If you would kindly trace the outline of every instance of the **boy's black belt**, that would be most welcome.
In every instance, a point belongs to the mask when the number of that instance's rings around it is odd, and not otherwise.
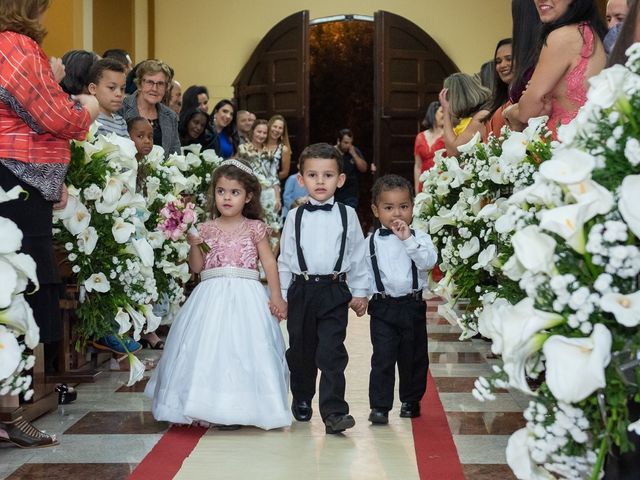
[[[418,290],[406,295],[398,297],[393,297],[387,294],[383,293],[377,293],[372,296],[372,300],[384,300],[398,303],[405,302],[411,300],[416,300],[423,301],[422,294],[422,290]]]
[[[341,273],[322,275],[302,274],[293,274],[293,283],[331,283],[346,282],[347,275],[345,271]]]

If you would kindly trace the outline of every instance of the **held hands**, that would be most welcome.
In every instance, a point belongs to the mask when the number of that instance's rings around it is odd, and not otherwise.
[[[349,306],[356,314],[359,317],[363,316],[366,312],[368,304],[368,300],[367,297],[353,297],[349,304]]]
[[[187,233],[187,242],[190,246],[194,247],[199,245],[203,243],[203,239],[198,235],[195,235],[191,233]]]
[[[407,223],[400,219],[396,219],[390,224],[390,228],[395,235],[401,240],[407,240],[411,235],[411,231]]]
[[[269,308],[272,314],[277,317],[279,322],[286,319],[287,315],[288,305],[281,296],[273,296],[269,302]]]

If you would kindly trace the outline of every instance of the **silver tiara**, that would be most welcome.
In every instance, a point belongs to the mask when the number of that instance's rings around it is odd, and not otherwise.
[[[232,165],[251,175],[255,175],[252,169],[248,166],[241,162],[235,159],[228,159],[221,162],[220,166],[231,165]]]

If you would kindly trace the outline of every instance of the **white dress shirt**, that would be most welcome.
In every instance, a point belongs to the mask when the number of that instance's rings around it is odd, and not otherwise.
[[[331,211],[318,210],[313,212],[305,211],[302,216],[301,225],[301,246],[309,275],[327,275],[332,273],[339,256],[343,227],[339,207],[334,205]],[[347,273],[347,283],[351,292],[354,297],[366,297],[369,289],[369,281],[365,258],[364,236],[355,210],[349,206],[345,206],[347,215],[347,233],[345,250],[340,273]],[[278,266],[281,285],[284,296],[292,280],[292,274],[302,274],[298,261],[295,234],[295,218],[298,207],[288,213],[281,236]],[[315,205],[323,204],[311,198],[310,202]],[[332,196],[326,203],[334,203]]]
[[[433,267],[437,260],[437,252],[429,235],[422,231],[416,229],[415,234],[403,241],[394,234],[382,237],[376,229],[374,241],[375,245],[375,253],[382,282],[386,294],[393,297],[400,297],[412,293],[412,282],[411,261],[415,262],[418,274],[418,290],[427,287],[427,271]],[[380,293],[376,285],[370,254],[370,234],[364,242],[366,246],[366,260],[369,276],[369,294]]]

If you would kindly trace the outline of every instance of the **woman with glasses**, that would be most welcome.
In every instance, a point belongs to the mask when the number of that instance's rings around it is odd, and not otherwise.
[[[127,120],[138,116],[148,119],[153,127],[153,136],[154,144],[164,147],[165,155],[180,152],[180,141],[178,131],[178,118],[174,111],[162,103],[167,88],[172,79],[170,68],[164,63],[151,59],[143,62],[137,67],[136,79],[137,91],[125,98],[120,114]]]

